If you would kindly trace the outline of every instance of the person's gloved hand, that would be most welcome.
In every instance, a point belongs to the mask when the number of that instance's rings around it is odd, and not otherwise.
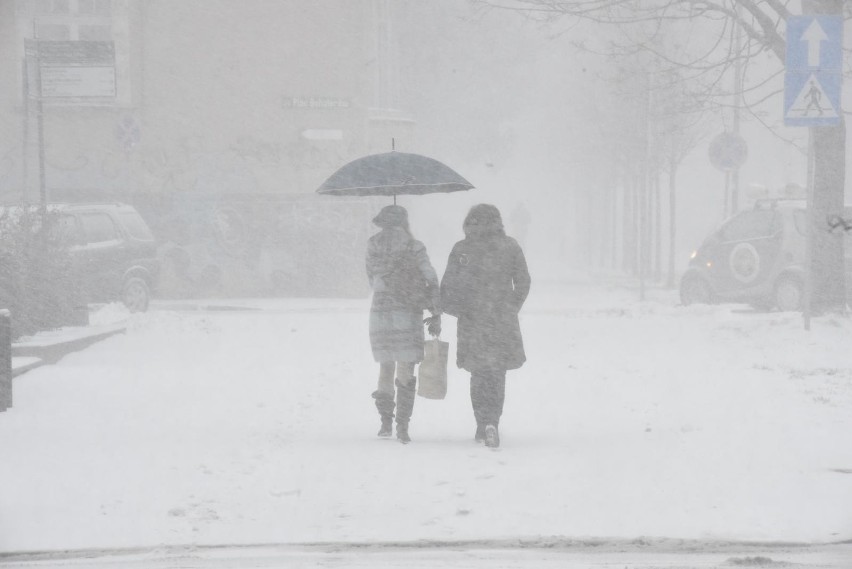
[[[440,314],[425,318],[423,322],[427,325],[427,331],[431,336],[436,337],[440,335],[441,331],[441,318]]]

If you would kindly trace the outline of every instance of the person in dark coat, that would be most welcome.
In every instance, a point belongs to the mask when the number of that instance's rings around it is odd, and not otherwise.
[[[407,212],[402,206],[390,205],[383,208],[372,221],[382,230],[369,239],[366,258],[366,270],[373,293],[369,324],[371,347],[374,358],[380,365],[378,388],[372,394],[381,419],[381,426],[377,436],[390,437],[395,406],[397,439],[404,443],[410,442],[408,427],[415,399],[415,384],[414,367],[424,357],[424,321],[428,324],[430,333],[436,335],[440,333],[439,286],[437,275],[429,260],[425,246],[413,237],[409,228]],[[423,307],[412,306],[404,296],[408,293],[393,288],[397,280],[392,280],[392,275],[408,257],[421,275],[429,285],[429,309],[433,316],[423,321]]]
[[[464,239],[456,243],[449,257],[447,267],[441,282],[441,307],[444,312],[457,317],[457,366],[471,373],[470,395],[476,424],[475,440],[497,448],[500,443],[498,428],[504,405],[506,371],[520,368],[526,360],[518,315],[529,293],[531,281],[524,254],[517,241],[505,234],[499,209],[489,204],[480,204],[471,208],[463,223]]]

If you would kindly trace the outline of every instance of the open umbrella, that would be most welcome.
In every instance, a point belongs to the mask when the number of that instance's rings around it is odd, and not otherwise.
[[[423,155],[393,151],[385,153],[368,155],[345,164],[327,179],[317,191],[319,194],[341,196],[394,196],[394,204],[396,195],[419,195],[431,193],[446,193],[471,189],[475,187],[453,170],[441,162]]]

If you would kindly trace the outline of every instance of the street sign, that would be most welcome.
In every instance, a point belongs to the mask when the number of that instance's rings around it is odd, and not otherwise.
[[[26,40],[25,48],[27,56],[37,66],[38,78],[37,95],[43,98],[116,98],[116,76],[114,43],[110,41],[48,41]]]
[[[747,145],[744,139],[738,134],[729,132],[725,132],[718,135],[712,140],[708,150],[708,155],[713,166],[722,171],[731,171],[739,169],[746,161],[748,153]]]
[[[841,122],[842,52],[843,22],[841,16],[791,16],[787,21],[786,67],[784,106],[784,120],[786,126],[835,126]]]
[[[788,71],[795,70],[802,70],[806,71],[818,69],[828,71],[842,71],[842,40],[843,24],[841,16],[791,16],[787,21],[787,37],[786,66]]]

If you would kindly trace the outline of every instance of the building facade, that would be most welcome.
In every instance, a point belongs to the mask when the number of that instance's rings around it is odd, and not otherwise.
[[[319,250],[340,257],[357,256],[358,281],[363,280],[360,252],[335,249],[366,230],[368,209],[360,206],[361,218],[341,224],[343,203],[317,199],[313,191],[337,168],[363,154],[390,150],[413,136],[415,122],[397,107],[397,68],[392,9],[390,0],[180,0],[0,0],[0,151],[0,200],[6,203],[115,200],[136,204],[164,244],[164,259],[180,264],[188,282],[230,282],[236,290],[257,279],[256,272],[293,288],[297,274],[321,270],[306,266],[304,257],[316,253],[296,246],[301,237],[310,237]],[[304,218],[315,225],[306,229]]]
[[[18,198],[33,201],[43,186],[49,200],[66,199],[78,193],[101,193],[203,191],[311,193],[335,168],[362,154],[391,148],[391,139],[412,136],[413,122],[395,106],[392,20],[387,0],[321,0],[313,3],[296,0],[183,0],[0,0],[0,71],[5,79],[0,90],[0,161],[0,194],[6,200]]]

